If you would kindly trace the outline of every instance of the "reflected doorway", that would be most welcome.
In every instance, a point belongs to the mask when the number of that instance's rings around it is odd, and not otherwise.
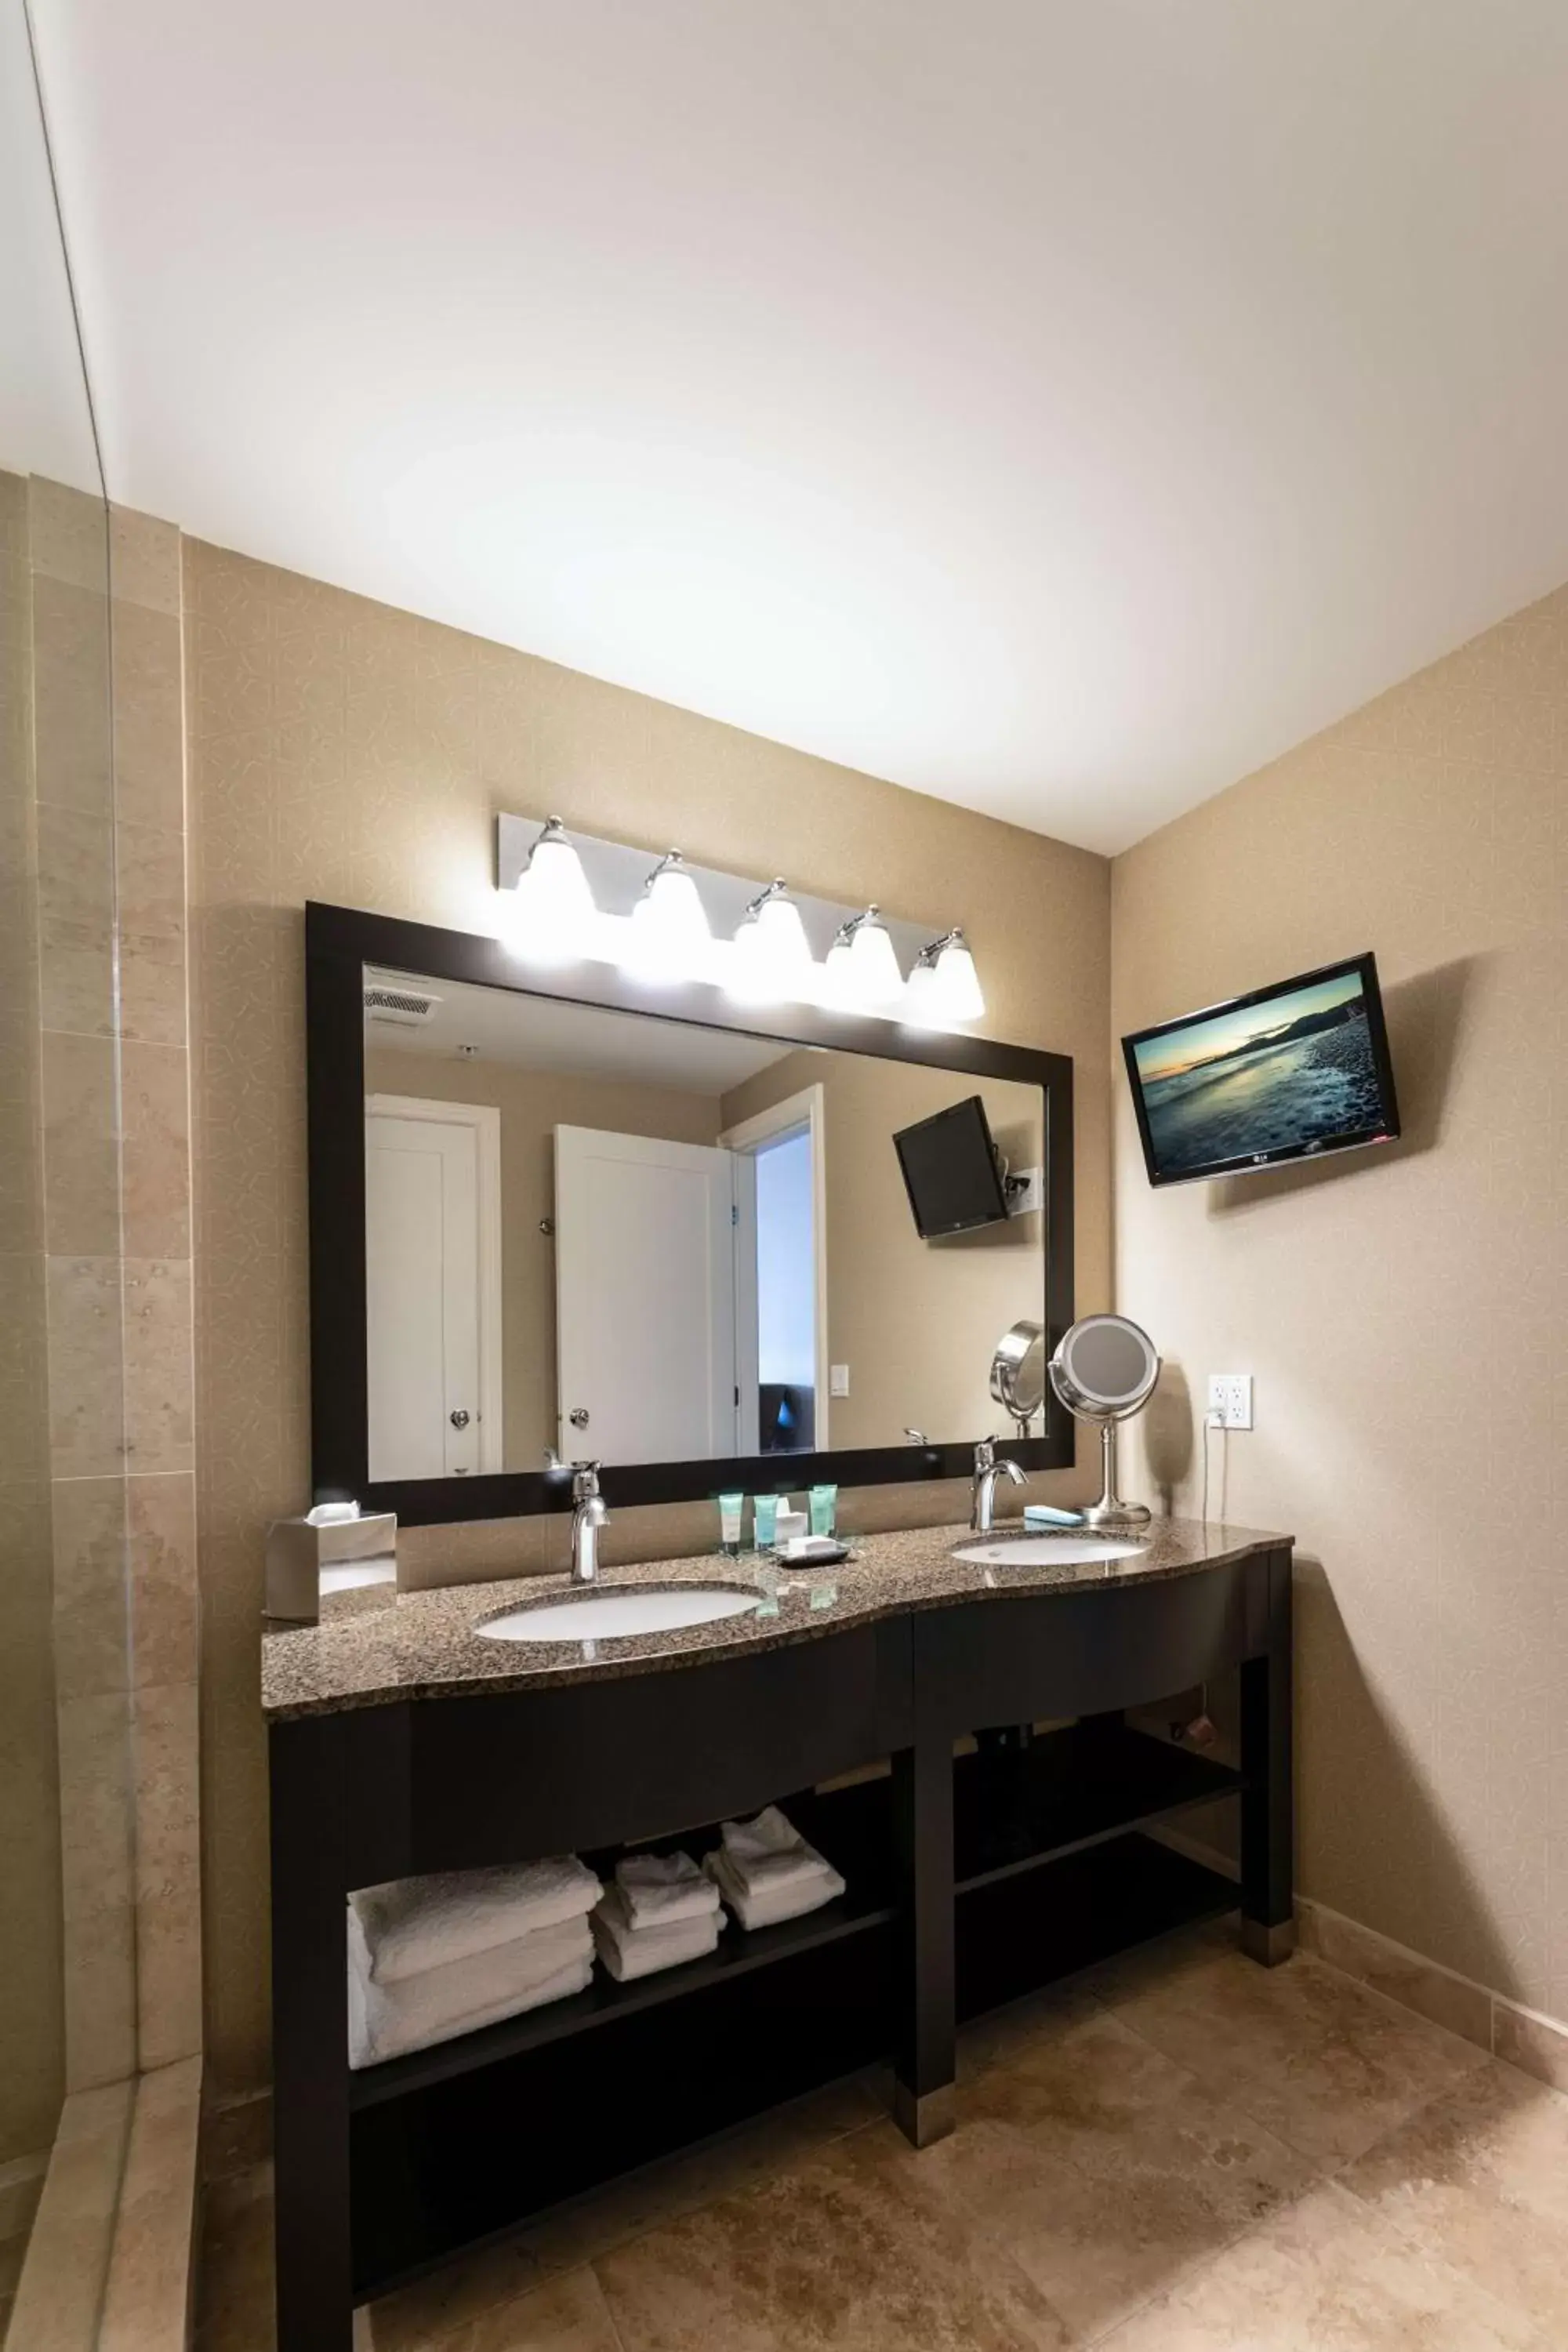
[[[762,1454],[826,1450],[829,1444],[823,1091],[815,1084],[727,1130],[721,1140],[735,1155],[745,1180],[737,1186],[742,1359],[739,1370],[747,1420],[755,1410],[756,1451]]]

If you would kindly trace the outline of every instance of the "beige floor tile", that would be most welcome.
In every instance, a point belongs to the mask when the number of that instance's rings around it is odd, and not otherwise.
[[[1306,2187],[1315,2168],[1305,2158],[1110,2016],[1100,2016],[984,2074],[961,2095],[959,2131],[927,2153],[921,2166],[924,2184],[963,2209],[1064,2315],[1077,2341],[1091,2339]]]
[[[599,2282],[592,2271],[585,2268],[561,2275],[520,2299],[500,2306],[443,2343],[439,2352],[621,2352],[620,2341]]]
[[[1052,2042],[1100,2012],[1100,2005],[1087,1986],[1076,1979],[1060,1986],[1053,1986],[973,2020],[961,2028],[957,2039],[957,2076],[962,2084],[994,2067],[1007,2064]]]
[[[1132,1990],[1110,1990],[1110,2011],[1160,2050],[1224,2093],[1292,2147],[1327,2165],[1358,2156],[1406,2116],[1487,2060],[1473,2045],[1396,2007],[1309,1958],[1299,1956],[1279,1969],[1266,1970],[1234,1952],[1183,1957],[1168,1976],[1133,1980]]]
[[[649,2166],[558,2208],[524,2233],[524,2242],[544,2271],[570,2269],[711,2201],[762,2184],[806,2155],[880,2116],[885,2110],[863,2080],[853,2078],[825,2087],[691,2150]]]
[[[542,2270],[532,2252],[516,2239],[475,2252],[361,2308],[356,2320],[355,2352],[408,2352],[452,2338],[502,2305],[510,2305],[542,2284]]]
[[[198,2288],[197,2352],[271,2352],[275,2343],[272,2178],[270,2166],[208,2185],[204,2200],[202,2262]]]
[[[1336,2184],[1327,2182],[1252,2233],[1101,2340],[1098,2352],[1552,2352],[1547,2338],[1459,2274],[1423,2256],[1373,2218]]]
[[[527,2231],[361,2312],[355,2342],[367,2352],[1051,2352],[1092,2342],[1102,2352],[1562,2352],[1568,2324],[1568,2102],[1314,1962],[1264,1972],[1204,1936],[1180,1939],[996,2016],[968,2035],[957,2134],[918,2156],[883,2119],[866,2080],[850,2080],[557,2210]],[[270,2177],[260,2168],[211,2187],[199,2352],[272,2352]],[[1315,2166],[1350,2159],[1334,2182],[1303,2185]]]
[[[1553,2344],[1568,2344],[1568,2098],[1503,2065],[1488,2064],[1390,2135],[1342,2175],[1343,2185],[1421,2252],[1445,2261],[1539,2322]]]
[[[596,2266],[626,2352],[1058,2352],[1071,2337],[1048,2300],[929,2178],[921,2160],[886,2122],[855,2133],[758,2189],[712,2204],[604,2258]]]
[[[0,2242],[0,2296],[7,2305],[14,2295],[28,2242],[25,2234],[16,2234]]]

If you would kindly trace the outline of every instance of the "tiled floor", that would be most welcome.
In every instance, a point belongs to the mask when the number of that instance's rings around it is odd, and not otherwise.
[[[550,2216],[510,2243],[395,2295],[359,2315],[359,2344],[380,2352],[1045,2352],[1092,2344],[1108,2352],[1559,2352],[1568,2341],[1568,2100],[1306,1957],[1267,1974],[1209,1932],[1168,1944],[988,2021],[965,2036],[957,2133],[917,2155],[885,2119],[876,2084],[844,2084]],[[218,2182],[211,2192],[199,2352],[264,2352],[270,2345],[269,2187],[264,2169]]]

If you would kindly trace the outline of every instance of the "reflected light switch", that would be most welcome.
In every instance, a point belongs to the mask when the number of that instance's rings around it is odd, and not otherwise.
[[[850,1392],[849,1368],[847,1364],[831,1364],[830,1369],[830,1378],[829,1393],[831,1398],[847,1398]]]

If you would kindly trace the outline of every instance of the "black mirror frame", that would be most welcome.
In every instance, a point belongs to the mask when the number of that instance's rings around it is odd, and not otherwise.
[[[366,964],[721,1029],[1040,1086],[1044,1099],[1046,1330],[1048,1353],[1074,1321],[1073,1062],[1068,1056],[793,1005],[775,1024],[704,984],[653,989],[606,965],[529,972],[494,939],[313,902],[305,907],[310,1314],[312,1487],[316,1501],[354,1497],[368,1510],[395,1511],[405,1526],[550,1513],[567,1507],[567,1487],[542,1471],[507,1471],[460,1478],[369,1481],[363,972]],[[723,1488],[795,1492],[816,1483],[877,1486],[969,1475],[973,1441],[957,1443],[605,1467],[602,1488],[612,1506],[707,1499]],[[1074,1462],[1074,1423],[1052,1395],[1042,1437],[1010,1442],[1009,1450],[1026,1469],[1067,1468]]]

